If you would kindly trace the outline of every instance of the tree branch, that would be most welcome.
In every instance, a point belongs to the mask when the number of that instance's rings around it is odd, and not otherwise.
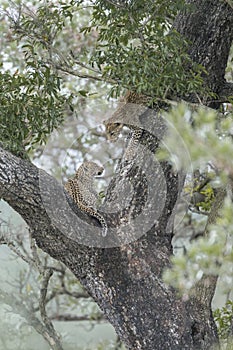
[[[53,273],[52,269],[48,269],[50,270],[45,270],[43,276],[42,283],[40,291],[40,297],[39,304],[40,314],[47,331],[50,337],[55,340],[56,345],[57,343],[57,348],[58,350],[62,350],[62,346],[61,346],[59,337],[55,330],[51,321],[48,317],[46,310],[46,298],[49,281]]]
[[[100,81],[112,84],[115,84],[120,83],[120,82],[107,77],[103,77],[103,75],[93,75],[86,73],[81,73],[76,70],[72,69],[68,66],[59,64],[56,64],[52,63],[52,64],[56,69],[68,74],[84,79],[88,79],[96,81]]]
[[[58,314],[60,315],[55,314],[50,316],[51,321],[52,320],[61,321],[79,321],[77,322],[83,321],[87,321],[94,322],[98,321],[98,322],[102,321],[107,322],[107,321],[101,313],[97,313],[99,314],[91,315],[87,315],[79,316],[67,314]]]

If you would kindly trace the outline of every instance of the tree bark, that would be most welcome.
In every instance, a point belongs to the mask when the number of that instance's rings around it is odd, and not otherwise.
[[[189,54],[193,61],[204,66],[208,74],[205,78],[207,86],[216,94],[221,95],[228,90],[228,96],[233,94],[232,84],[227,84],[225,78],[225,72],[233,36],[233,30],[232,26],[233,22],[233,9],[228,5],[226,1],[212,0],[187,0],[186,2],[188,5],[187,10],[176,18],[174,25],[177,30],[181,34],[191,43],[189,49]]]
[[[139,350],[171,349],[176,350],[209,349],[218,341],[217,334],[211,311],[211,305],[215,284],[211,278],[205,279],[201,285],[196,287],[197,294],[187,299],[179,297],[176,291],[164,284],[162,274],[165,268],[169,268],[172,251],[171,239],[173,231],[172,214],[178,198],[182,181],[167,163],[161,164],[161,172],[155,175],[159,185],[161,173],[166,184],[166,197],[161,215],[156,219],[148,232],[136,240],[130,240],[124,245],[121,240],[121,225],[115,235],[108,234],[105,242],[99,235],[99,229],[97,221],[81,213],[71,200],[65,196],[63,189],[53,178],[30,163],[14,156],[10,153],[0,148],[0,197],[9,203],[22,217],[31,229],[38,246],[54,258],[62,262],[70,269],[96,301],[128,349]],[[206,84],[217,93],[221,92],[226,85],[224,74],[228,56],[233,37],[233,10],[223,1],[193,0],[187,2],[194,5],[187,12],[179,15],[174,24],[178,31],[190,40],[190,54],[194,61],[203,64],[209,74],[206,78]],[[142,168],[133,164],[126,173],[119,172],[110,187],[107,198],[111,202],[127,180],[134,185],[134,208],[149,194],[143,190],[146,184]],[[107,218],[110,229],[116,224],[118,219],[111,215]],[[76,223],[75,215],[70,214],[70,207],[79,216],[84,219]],[[155,194],[161,201],[163,191]],[[155,150],[158,145],[158,140],[154,140]],[[119,237],[119,245],[114,244]],[[93,226],[87,227],[86,222]],[[131,214],[138,216],[138,212]]]

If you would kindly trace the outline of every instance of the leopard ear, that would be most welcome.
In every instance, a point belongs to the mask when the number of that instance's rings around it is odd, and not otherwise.
[[[82,166],[84,170],[85,171],[89,171],[90,170],[91,162],[87,161],[85,162],[83,162]]]
[[[84,163],[81,164],[77,169],[75,173],[75,178],[78,178],[80,175],[80,171],[82,172],[84,171],[85,173],[88,169],[88,165]]]
[[[110,125],[111,126],[112,125],[116,126],[121,125],[121,123],[117,121],[111,120],[105,120],[104,119],[103,124],[108,127]]]

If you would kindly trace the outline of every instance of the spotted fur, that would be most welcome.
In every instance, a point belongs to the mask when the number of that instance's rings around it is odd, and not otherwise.
[[[109,141],[114,142],[117,140],[124,125],[125,124],[119,123],[115,123],[107,120],[103,122],[105,123],[104,124],[106,129],[106,136]]]
[[[138,146],[143,130],[138,126],[133,123],[139,124],[138,120],[139,120],[138,116],[145,110],[145,106],[147,106],[150,104],[151,98],[147,96],[130,91],[129,90],[121,101],[121,104],[110,118],[104,121],[106,132],[106,138],[112,142],[115,142],[118,138],[121,132],[124,125],[131,129],[131,135],[129,143],[125,153],[124,158],[128,160],[133,158],[135,156],[135,152]],[[127,120],[132,121],[132,123],[127,122]]]
[[[102,227],[102,236],[105,237],[107,233],[107,225],[106,221],[102,215],[97,211],[97,207],[98,195],[94,187],[94,178],[102,174],[104,170],[104,168],[95,163],[90,161],[86,161],[78,168],[73,178],[68,180],[65,186],[66,190],[77,205],[81,210],[85,212],[98,219]]]

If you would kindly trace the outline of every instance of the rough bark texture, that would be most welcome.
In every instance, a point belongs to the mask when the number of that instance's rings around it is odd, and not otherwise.
[[[229,94],[228,96],[233,94],[232,84],[227,84],[224,77],[227,62],[229,54],[229,49],[231,45],[233,32],[232,26],[233,20],[232,8],[228,5],[226,1],[200,0],[188,0],[185,2],[189,5],[186,12],[178,16],[174,24],[175,28],[191,43],[189,53],[194,62],[201,64],[206,68],[208,75],[206,79],[207,86],[211,88],[213,92],[222,95],[223,91],[229,90]]]
[[[53,257],[64,263],[71,270],[97,302],[129,350],[154,350],[209,349],[217,341],[216,328],[213,321],[210,306],[213,295],[215,283],[211,278],[205,278],[196,289],[196,293],[189,301],[178,297],[175,291],[164,284],[161,276],[164,269],[170,266],[172,230],[171,214],[178,198],[181,182],[177,173],[173,173],[170,165],[162,164],[161,168],[167,187],[165,205],[162,214],[147,233],[132,243],[110,248],[95,248],[80,244],[74,238],[86,234],[86,226],[81,224],[76,228],[67,222],[65,209],[57,205],[58,222],[54,222],[45,207],[52,196],[58,204],[65,199],[61,186],[47,174],[38,170],[35,166],[0,149],[0,196],[12,206],[24,219],[31,228],[38,246]],[[233,37],[233,10],[223,1],[195,0],[187,2],[194,5],[188,12],[180,15],[176,18],[175,27],[190,40],[190,55],[195,61],[203,64],[209,73],[206,82],[216,93],[222,91],[225,85],[224,74],[230,47]],[[132,181],[138,176],[138,186],[135,185],[134,206],[138,205],[145,194],[143,190],[144,186],[143,174],[139,168],[134,168],[132,163],[132,168],[124,174],[120,172],[112,183],[108,193],[108,201],[119,190],[125,181]],[[114,224],[114,217],[109,216],[108,221],[109,225]],[[42,178],[44,192],[42,196],[40,182]],[[96,221],[86,217],[87,221],[97,225]],[[97,231],[93,225],[93,241]],[[159,142],[154,139],[155,150]],[[75,208],[74,204],[70,202],[71,208]],[[76,214],[81,215],[77,208]]]

